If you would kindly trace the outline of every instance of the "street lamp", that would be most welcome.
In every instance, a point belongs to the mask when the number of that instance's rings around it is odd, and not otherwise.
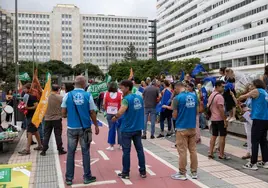
[[[15,127],[17,125],[18,115],[17,107],[18,101],[17,102],[18,94],[18,81],[19,83],[18,78],[18,4],[17,0],[15,0],[15,86],[16,96],[14,101],[14,105],[16,109],[14,112],[14,123]]]
[[[262,38],[264,39],[260,39],[257,41],[263,41],[264,51],[264,67],[266,67],[266,38]]]
[[[33,52],[32,56],[33,66],[33,75],[34,75],[34,52],[35,54],[34,49],[35,49],[34,42],[35,38],[34,40],[34,31],[32,31],[32,51],[33,49],[32,54]]]

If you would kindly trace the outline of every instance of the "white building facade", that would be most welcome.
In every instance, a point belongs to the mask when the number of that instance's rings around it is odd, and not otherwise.
[[[50,45],[51,47],[50,40],[50,13],[24,12],[19,12],[18,15],[18,54],[19,60],[33,60],[42,62],[49,61],[50,59],[50,51],[51,53]],[[14,19],[15,14],[13,12],[12,14]]]
[[[169,60],[173,61],[188,58],[199,57],[203,63],[209,64],[209,68],[216,69],[223,67],[232,67],[233,69],[248,73],[263,73],[264,61],[264,49],[268,42],[268,0],[176,0],[158,0],[157,3],[157,50],[158,60]],[[266,38],[266,45],[264,42]]]
[[[50,59],[62,61],[73,66],[80,63],[87,63],[89,62],[99,66],[105,73],[108,69],[108,65],[115,62],[123,61],[126,48],[132,43],[135,47],[138,55],[137,59],[148,59],[149,50],[148,39],[148,19],[143,17],[128,17],[109,15],[100,15],[80,14],[79,8],[74,5],[59,4],[53,8],[52,12],[45,13],[33,12],[18,12],[18,19],[19,49],[19,60],[33,60],[41,62],[49,61]]]
[[[85,63],[90,62],[96,65],[99,65],[102,70],[107,71],[107,66],[115,62],[121,62],[124,58],[126,48],[132,43],[135,47],[137,54],[137,59],[142,59],[140,60],[148,59],[148,47],[149,49],[148,40],[148,19],[140,17],[126,17],[110,15],[81,15],[81,23],[83,43],[83,52],[82,56]]]

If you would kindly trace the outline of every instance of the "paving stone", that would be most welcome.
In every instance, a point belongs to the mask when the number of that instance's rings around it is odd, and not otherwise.
[[[35,188],[58,188],[57,182],[52,182],[48,183],[39,183],[35,185]]]
[[[42,176],[36,176],[35,178],[35,182],[36,184],[41,183],[56,182],[57,182],[57,176],[53,176],[49,175],[51,176],[44,176],[46,177]]]

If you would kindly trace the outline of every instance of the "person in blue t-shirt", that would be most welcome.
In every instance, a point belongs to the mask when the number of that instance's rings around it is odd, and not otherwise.
[[[78,141],[80,141],[82,151],[82,155],[84,172],[84,184],[88,184],[96,181],[96,177],[92,176],[90,166],[90,153],[89,151],[90,147],[90,143],[92,140],[92,136],[91,125],[94,124],[95,126],[95,134],[97,135],[99,134],[99,130],[95,111],[96,107],[94,103],[92,95],[84,90],[86,86],[86,80],[84,76],[77,76],[75,80],[75,89],[67,93],[64,97],[61,104],[62,112],[63,117],[67,117],[67,122],[68,130],[67,128],[68,148],[66,168],[66,172],[65,176],[67,185],[72,185],[72,181],[74,178],[74,167],[75,154],[77,147]]]
[[[262,167],[266,169],[268,169],[268,147],[267,142],[268,120],[268,94],[265,89],[266,87],[263,81],[259,79],[257,79],[253,81],[253,90],[246,94],[241,96],[236,100],[241,101],[248,98],[252,98],[251,111],[251,112],[250,116],[253,121],[252,127],[251,130],[251,149],[252,153],[251,157],[251,161],[244,165],[243,164],[243,168],[253,170],[258,170],[258,167]],[[258,154],[259,144],[261,148],[262,157],[262,161],[258,163]]]
[[[131,141],[133,141],[136,150],[138,155],[140,176],[143,178],[146,178],[146,174],[145,159],[143,147],[141,139],[142,133],[143,128],[144,130],[144,103],[142,97],[139,95],[131,93],[133,87],[133,83],[129,80],[123,80],[120,84],[120,89],[123,93],[123,97],[122,104],[119,110],[112,119],[112,121],[116,121],[123,115],[121,126],[120,131],[121,129],[121,134],[123,154],[123,168],[122,173],[118,174],[118,176],[124,179],[129,179],[130,165],[130,161]]]
[[[173,179],[180,180],[186,180],[187,152],[189,150],[191,162],[191,175],[193,179],[197,179],[197,166],[198,164],[196,146],[196,116],[198,112],[198,100],[196,95],[190,92],[186,91],[185,85],[180,82],[175,85],[175,90],[178,94],[173,100],[172,106],[173,108],[173,116],[176,120],[176,144],[179,155],[179,172],[171,176]]]

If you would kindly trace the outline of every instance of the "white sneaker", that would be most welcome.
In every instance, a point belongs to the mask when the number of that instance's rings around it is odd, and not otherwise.
[[[110,147],[112,146],[109,147],[105,149],[108,150],[113,151],[114,149],[114,147]]]
[[[262,161],[258,162],[257,161],[257,166],[260,167],[267,169],[268,169],[268,162],[265,162],[265,163]]]
[[[198,177],[196,172],[193,172],[189,175],[193,178],[191,179],[197,179]]]
[[[233,117],[229,119],[229,123],[230,122],[236,121],[236,119],[237,118]]]
[[[182,181],[187,180],[187,177],[179,172],[178,172],[175,174],[171,175],[171,178],[175,180],[184,180]]]
[[[268,162],[265,162],[263,166],[263,168],[268,169]]]
[[[229,121],[231,118],[229,115],[226,120],[227,121]]]
[[[246,169],[254,170],[258,170],[257,164],[251,164],[251,162],[246,163],[248,164],[243,165],[243,168]]]

